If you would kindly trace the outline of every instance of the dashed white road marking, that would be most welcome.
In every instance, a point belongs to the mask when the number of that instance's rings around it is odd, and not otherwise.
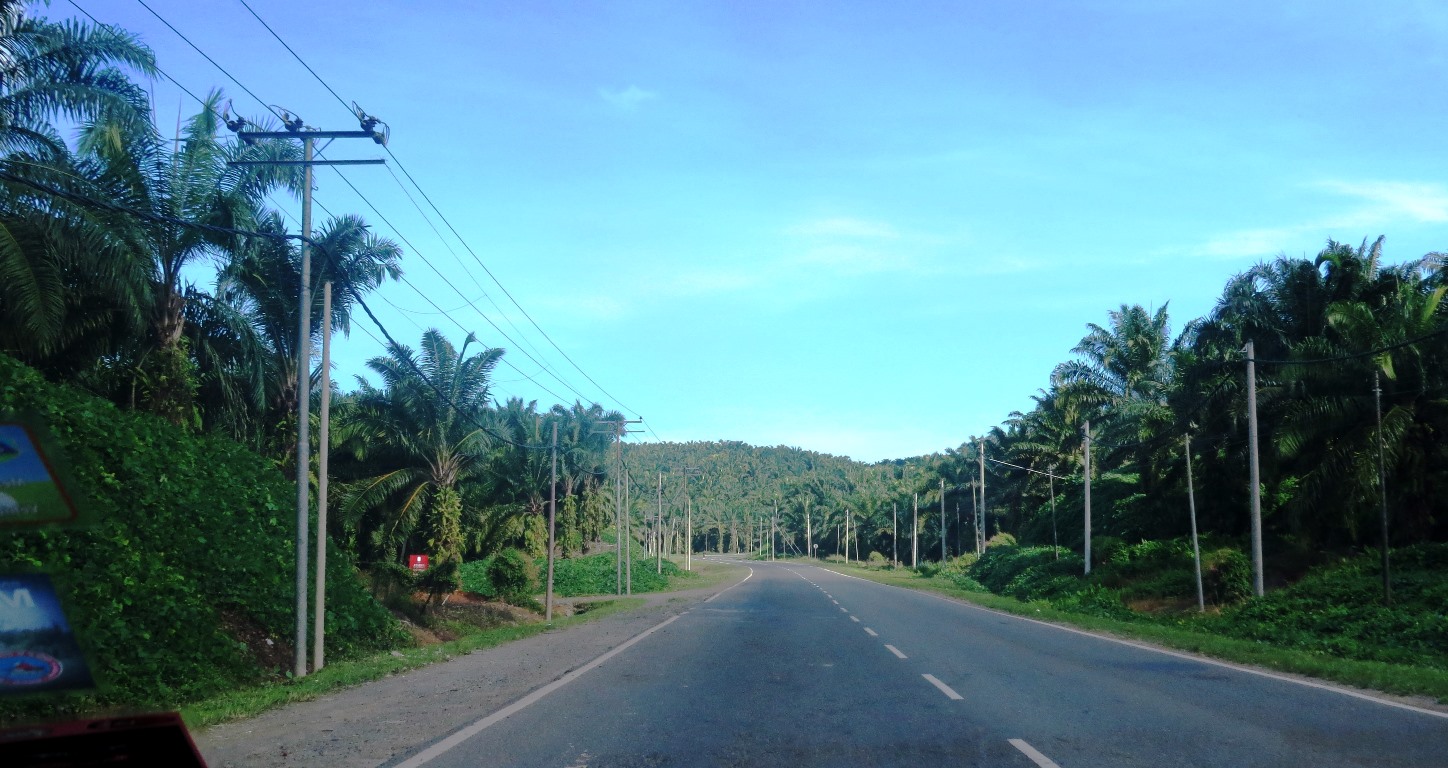
[[[947,696],[950,700],[961,700],[964,698],[956,692],[952,688],[930,674],[927,673],[922,675],[925,679]]]
[[[1256,676],[1342,695],[1381,705],[1414,712],[1440,719],[1448,719],[1448,712],[1437,711],[1386,699],[1327,683],[1301,679],[1199,655],[1169,650],[1134,641],[1097,634],[1092,632],[997,610],[926,591],[893,586],[816,566],[812,566],[843,577],[860,581],[886,589],[904,590],[930,598],[954,604],[969,609],[993,614],[1099,640],[1105,642],[1128,646],[1146,651],[1236,671]]]
[[[837,605],[839,604],[837,600],[833,600],[832,598],[832,603],[836,604]]]
[[[850,617],[852,621],[858,622],[860,621],[857,616],[851,615]]]
[[[868,627],[865,627],[864,630],[866,633],[872,637],[878,637],[878,633],[877,633],[872,629]]]
[[[840,606],[840,610],[843,612],[848,613],[848,610],[842,606]]]
[[[1040,768],[1060,768],[1058,764],[1048,758],[1022,739],[1008,739],[1009,743],[1024,754]]]
[[[895,655],[898,659],[907,659],[908,657],[904,654],[897,648],[890,644],[885,644],[885,648]]]

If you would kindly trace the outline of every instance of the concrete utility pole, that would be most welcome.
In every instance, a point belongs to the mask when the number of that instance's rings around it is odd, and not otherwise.
[[[893,525],[892,542],[892,567],[899,567],[898,550],[898,501],[892,504],[892,521]]]
[[[662,495],[662,471],[658,472],[658,510],[655,529],[656,539],[656,572],[661,575],[661,565],[664,540],[663,536]]]
[[[1059,560],[1059,546],[1057,532],[1056,507],[1054,489],[1054,474],[1050,474],[1048,478],[1050,493],[1052,516],[1053,550],[1053,560]]]
[[[314,160],[314,139],[367,138],[381,145],[386,144],[388,134],[375,130],[380,121],[357,109],[361,131],[325,131],[305,129],[302,119],[282,112],[287,131],[247,131],[245,119],[226,120],[227,126],[246,144],[259,139],[298,140],[303,141],[303,161],[232,161],[229,166],[303,166],[302,238],[300,274],[298,368],[297,519],[294,678],[307,675],[307,588],[309,520],[311,331],[310,318],[313,297],[311,282],[311,215],[314,165],[347,165],[382,164],[384,160]],[[318,646],[314,659],[315,668],[320,669],[324,662],[325,572],[325,496],[319,493],[319,542],[317,614],[314,627]],[[319,480],[319,492],[326,481]],[[334,256],[327,254],[329,264]],[[324,350],[330,343],[324,339]]]
[[[986,501],[985,448],[984,438],[980,438],[978,442],[978,454],[980,473],[980,493],[979,526],[977,530],[977,554],[983,554],[987,537],[986,525],[987,513]]]
[[[685,559],[686,559],[685,570],[692,571],[692,552],[693,548],[692,529],[692,509],[691,500],[688,494],[688,479],[691,473],[701,473],[702,469],[695,467],[685,467],[683,473],[683,486],[686,510]],[[722,547],[722,529],[721,531],[721,549]]]
[[[1194,499],[1194,487],[1192,473],[1192,460],[1190,438],[1189,432],[1184,435],[1184,450],[1186,455],[1190,524],[1194,556],[1197,597],[1200,612],[1205,612],[1203,581],[1198,533]]]
[[[329,490],[328,483],[329,467],[330,359],[332,281],[328,279],[323,285],[322,340],[322,356],[320,368],[320,409],[318,471],[318,511],[313,619],[313,671],[322,670],[325,665],[325,604],[327,537],[327,521]]]
[[[1083,461],[1084,483],[1084,573],[1088,576],[1091,570],[1091,473],[1090,422],[1086,420],[1083,426]]]
[[[805,553],[806,557],[813,557],[812,535],[811,522],[809,510],[809,502],[810,500],[807,496],[804,503],[806,522],[806,544]]]
[[[776,499],[774,507],[774,512],[771,518],[770,545],[770,557],[771,561],[776,560],[776,539],[778,524],[778,502]]]
[[[1379,371],[1374,368],[1374,388],[1377,429],[1378,475],[1380,495],[1381,539],[1381,558],[1384,604],[1391,605],[1392,601],[1389,562],[1389,527],[1386,497],[1384,444],[1382,430],[1382,413]]]
[[[627,425],[641,423],[641,419],[629,420],[603,421],[598,423],[604,428],[592,430],[592,434],[610,434],[615,438],[616,450],[615,493],[616,582],[616,594],[623,595],[623,569],[624,527],[622,502],[624,490],[623,482],[622,437],[637,430],[630,430]]]
[[[1256,402],[1256,383],[1254,343],[1249,340],[1245,346],[1249,437],[1249,474],[1251,509],[1251,518],[1254,594],[1261,597],[1264,593],[1264,565],[1262,540],[1260,486],[1259,441]]]
[[[554,581],[555,553],[555,531],[556,509],[558,425],[555,420],[552,426],[549,515],[548,516],[548,545],[545,605],[545,621],[552,621]]]
[[[941,523],[941,542],[942,566],[948,561],[947,546],[946,505],[945,482],[942,476],[940,480],[940,492],[941,511],[940,515]]]
[[[629,473],[625,467],[623,475],[624,491],[623,514],[623,523],[625,535],[625,550],[624,554],[625,570],[625,594],[631,596],[632,592],[632,549],[631,514],[629,505],[630,483]]]
[[[912,568],[918,568],[918,492],[912,495]]]

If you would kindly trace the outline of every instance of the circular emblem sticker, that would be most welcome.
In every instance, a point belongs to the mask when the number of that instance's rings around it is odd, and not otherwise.
[[[38,685],[55,680],[62,673],[62,665],[60,661],[46,654],[33,651],[0,652],[0,686],[21,686]]]

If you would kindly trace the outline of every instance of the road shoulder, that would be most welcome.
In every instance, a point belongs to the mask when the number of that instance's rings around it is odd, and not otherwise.
[[[446,661],[349,688],[308,701],[286,705],[255,717],[198,730],[196,740],[209,765],[221,768],[245,768],[266,766],[369,767],[392,761],[504,707],[617,646],[672,615],[676,615],[732,586],[739,578],[730,577],[704,587],[638,596],[638,605],[594,620],[543,632],[520,640],[471,652]],[[739,566],[738,577],[748,572]]]

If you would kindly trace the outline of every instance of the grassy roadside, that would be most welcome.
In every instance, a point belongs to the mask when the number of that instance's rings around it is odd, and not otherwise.
[[[312,700],[331,692],[451,659],[460,655],[522,639],[547,631],[569,627],[643,606],[649,601],[643,597],[617,597],[609,593],[579,599],[593,606],[587,612],[549,622],[539,622],[477,630],[455,640],[436,645],[379,653],[367,658],[334,663],[302,679],[268,683],[227,692],[183,707],[181,713],[189,728],[199,728],[254,716],[273,708],[291,703]],[[668,590],[656,594],[718,587],[736,580],[744,570],[736,565],[710,562],[695,557],[693,576],[672,579]]]
[[[586,612],[553,621],[500,627],[478,631],[442,644],[380,653],[367,658],[330,664],[320,671],[299,680],[273,682],[227,692],[183,707],[180,712],[188,726],[193,729],[254,716],[275,707],[291,703],[312,700],[331,692],[443,661],[478,650],[493,647],[555,629],[568,627],[642,606],[646,601],[642,598],[612,598],[597,602]]]
[[[921,577],[912,571],[881,571],[832,563],[815,562],[819,567],[889,585],[932,592],[998,611],[1128,639],[1139,640],[1169,648],[1286,673],[1302,675],[1364,689],[1398,695],[1430,697],[1441,704],[1448,704],[1448,673],[1438,669],[1391,663],[1344,659],[1256,642],[1152,623],[1127,621],[1062,611],[1042,601],[1022,602],[1011,597],[961,589],[945,579]]]

